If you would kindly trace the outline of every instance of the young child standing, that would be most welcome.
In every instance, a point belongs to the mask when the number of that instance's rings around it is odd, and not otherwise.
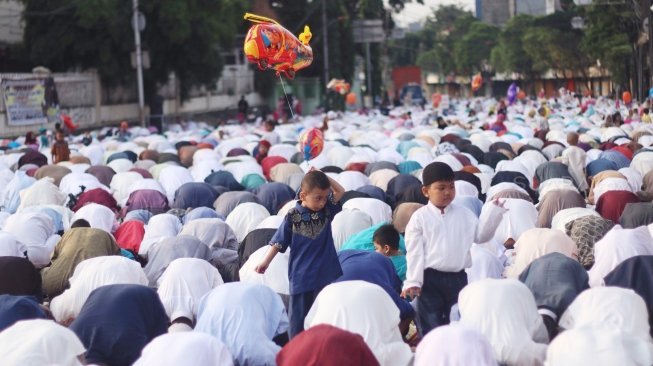
[[[70,152],[68,144],[65,140],[63,131],[59,130],[55,135],[56,141],[52,144],[51,152],[53,164],[56,164],[63,161],[68,161],[70,158]]]
[[[399,278],[403,281],[406,277],[406,258],[401,251],[399,245],[400,239],[400,235],[396,228],[391,224],[386,224],[379,227],[373,234],[373,242],[375,251],[387,257],[391,260]]]
[[[448,165],[440,162],[434,162],[424,167],[422,193],[428,198],[429,202],[413,214],[406,228],[405,236],[407,253],[407,273],[403,288],[402,296],[409,298],[417,298],[417,313],[418,327],[423,336],[436,327],[448,324],[451,306],[457,302],[459,292],[468,284],[465,268],[471,267],[471,258],[470,249],[473,242],[481,243],[490,240],[499,224],[503,214],[508,211],[497,200],[487,213],[479,219],[469,210],[453,202],[455,195],[454,172]]]
[[[342,272],[332,238],[331,223],[334,217],[341,209],[339,202],[344,192],[344,188],[324,173],[317,170],[312,170],[305,175],[302,181],[299,196],[300,200],[287,214],[278,230],[272,238],[270,243],[271,247],[264,259],[255,269],[258,273],[264,273],[274,257],[279,252],[285,252],[287,248],[291,248],[288,271],[290,286],[289,317],[290,322],[289,331],[290,338],[294,337],[304,329],[304,319],[320,290],[341,276]]]

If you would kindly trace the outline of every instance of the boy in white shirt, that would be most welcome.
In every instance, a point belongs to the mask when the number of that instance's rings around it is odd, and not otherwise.
[[[435,327],[448,324],[451,306],[457,303],[458,293],[468,284],[465,268],[471,267],[471,258],[470,249],[473,242],[482,243],[490,240],[499,224],[503,214],[507,211],[499,201],[494,201],[494,206],[479,219],[468,209],[452,202],[455,197],[454,171],[446,164],[439,162],[430,163],[424,170],[422,193],[429,199],[429,203],[415,212],[407,225],[405,235],[406,247],[407,273],[403,288],[402,296],[409,298],[417,298],[417,315],[418,327],[423,336]]]

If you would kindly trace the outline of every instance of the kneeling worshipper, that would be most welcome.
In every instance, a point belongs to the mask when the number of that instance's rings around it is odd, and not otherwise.
[[[153,339],[167,332],[168,318],[156,292],[146,286],[126,284],[117,284],[99,287],[90,294],[79,315],[72,323],[69,328],[77,335],[87,349],[85,356],[87,362],[111,366],[132,365],[140,355],[143,348]]]
[[[350,281],[338,282],[327,286],[319,293],[305,320],[305,329],[309,330],[313,327],[322,324],[328,324],[361,335],[375,356],[381,366],[403,366],[411,364],[413,356],[408,345],[403,342],[399,328],[400,319],[399,310],[388,294],[380,286],[364,281]]]
[[[179,331],[191,331],[197,315],[199,303],[203,296],[208,293],[214,288],[224,283],[217,269],[206,260],[195,258],[178,258],[171,262],[158,281],[158,287],[157,291],[172,325],[168,332]]]
[[[105,231],[99,229],[79,227],[80,228],[73,228],[67,231],[56,246],[52,258],[52,262],[50,266],[42,270],[43,285],[43,289],[46,295],[51,299],[60,294],[69,286],[69,279],[73,274],[76,266],[83,260],[100,256],[117,255],[120,253],[120,249],[112,235]]]
[[[492,346],[496,358],[499,363],[512,366],[525,365],[543,365],[548,341],[548,334],[541,317],[538,313],[536,304],[533,295],[525,285],[515,279],[485,279],[468,284],[460,293],[458,305],[460,314],[460,324],[475,329],[485,336]]]
[[[320,324],[299,334],[286,344],[278,354],[276,360],[278,366],[293,366],[297,365],[312,366],[378,366],[379,364],[375,357],[361,336],[327,324]]]
[[[197,322],[194,332],[208,333],[227,345],[233,357],[235,365],[250,365],[271,366],[275,365],[275,357],[281,348],[273,342],[273,338],[287,332],[289,323],[286,311],[280,297],[269,288],[263,285],[234,282],[216,287],[202,298],[198,309]]]
[[[143,349],[141,357],[135,362],[133,366],[173,366],[184,365],[207,366],[234,366],[231,354],[226,346],[216,338],[210,335],[197,332],[183,332],[181,333],[170,333],[159,336],[153,340]]]
[[[85,364],[84,359],[85,347],[74,332],[50,320],[38,319],[20,321],[0,333],[0,352],[2,365],[11,366],[44,365],[80,366]]]
[[[475,330],[464,326],[459,323],[454,323],[436,328],[427,334],[421,341],[416,349],[414,366],[466,366],[470,365],[489,366],[498,366],[492,347],[486,338],[479,332]]]
[[[34,297],[30,296],[22,296],[0,295],[0,332],[21,320],[38,319],[43,319],[47,318],[46,312],[45,308],[40,305]]]

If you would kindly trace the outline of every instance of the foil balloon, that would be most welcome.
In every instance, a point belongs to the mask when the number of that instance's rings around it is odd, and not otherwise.
[[[321,130],[315,128],[311,128],[303,133],[300,138],[300,149],[304,156],[305,161],[311,160],[318,156],[322,152],[324,145],[324,138]]]
[[[346,102],[345,102],[348,106],[352,106],[356,105],[357,101],[357,95],[353,92],[351,92],[346,95]]]
[[[331,79],[327,85],[326,84],[327,89],[333,91],[342,95],[347,95],[345,94],[349,93],[351,87],[349,83],[342,79]]]
[[[65,114],[61,114],[60,117],[60,119],[65,125],[67,127],[69,131],[74,132],[78,127],[79,126],[75,125],[72,119],[69,115]]]
[[[471,88],[472,86],[472,91],[474,92],[478,91],[481,87],[483,82],[482,75],[479,73],[472,78]]]
[[[624,91],[622,95],[622,101],[626,104],[630,104],[632,100],[632,96],[630,92],[628,91]]]
[[[507,93],[507,97],[509,104],[514,104],[514,103],[516,100],[518,89],[517,85],[515,83],[511,83],[511,84],[508,89]]]
[[[261,71],[271,69],[275,70],[278,77],[282,72],[288,79],[293,79],[298,70],[308,67],[313,62],[313,52],[309,44],[312,34],[309,27],[305,26],[303,32],[297,37],[277,22],[272,19],[249,13],[245,13],[244,19],[254,23],[247,32],[244,43],[244,52],[249,62],[256,64]]]
[[[441,103],[442,97],[443,96],[439,93],[433,93],[431,99],[432,97],[432,104],[434,108],[438,108],[440,103]]]
[[[523,90],[519,90],[519,92],[517,94],[517,99],[520,100],[524,100],[526,98],[526,94]]]

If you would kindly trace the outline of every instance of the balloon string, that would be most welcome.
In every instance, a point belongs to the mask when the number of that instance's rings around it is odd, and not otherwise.
[[[282,76],[279,73],[279,76],[286,100],[289,107],[291,114],[293,120],[295,117],[291,104],[286,91]]]

